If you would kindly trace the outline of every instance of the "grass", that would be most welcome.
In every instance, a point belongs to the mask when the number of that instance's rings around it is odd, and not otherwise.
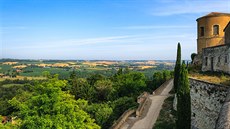
[[[230,86],[230,75],[225,74],[221,73],[213,73],[206,72],[202,73],[190,73],[189,76],[191,78],[202,80],[217,84],[220,84]]]
[[[165,100],[161,110],[160,113],[160,114],[153,128],[154,129],[174,129],[176,125],[176,111],[173,110],[173,102],[174,96],[171,96],[169,97]]]
[[[57,74],[65,76],[69,76],[69,71],[66,70],[62,68],[40,68],[38,67],[34,68],[28,67],[23,70],[25,71],[33,71],[31,72],[27,72],[23,73],[23,72],[19,74],[22,76],[29,76],[38,77],[43,75],[41,74],[45,71],[48,71],[52,74]]]
[[[1,86],[4,88],[9,88],[15,86],[25,86],[22,84],[6,84]]]
[[[3,81],[7,79],[12,80],[18,80],[16,79],[22,80],[26,78],[26,79],[31,80],[42,80],[47,78],[43,77],[30,77],[22,76],[18,76],[14,78],[9,78],[11,77],[7,78],[0,78],[0,81]]]
[[[8,70],[12,70],[12,66],[10,65],[0,65],[0,73],[7,72]]]

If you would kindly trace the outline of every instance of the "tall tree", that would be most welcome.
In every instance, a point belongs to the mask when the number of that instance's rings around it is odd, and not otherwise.
[[[178,43],[177,48],[177,55],[176,64],[174,70],[174,88],[175,92],[177,92],[178,86],[178,82],[180,73],[181,61],[181,47],[180,43]]]
[[[179,79],[179,83],[178,81],[179,86],[177,90],[177,120],[176,125],[177,129],[190,129],[191,127],[191,105],[190,90],[188,76],[188,72],[185,64],[184,61],[181,67]]]
[[[77,76],[76,71],[74,69],[70,74],[70,79],[72,79],[72,80],[76,78]]]

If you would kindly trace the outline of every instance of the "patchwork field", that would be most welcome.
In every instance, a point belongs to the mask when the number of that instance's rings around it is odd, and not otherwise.
[[[173,61],[138,61],[133,60],[123,61],[104,61],[106,60],[99,61],[95,60],[95,61],[73,60],[65,61],[67,60],[17,60],[4,59],[0,60],[0,81],[6,79],[22,79],[27,76],[27,79],[44,79],[43,74],[44,71],[48,71],[52,74],[59,74],[59,77],[64,79],[68,78],[70,74],[72,71],[76,71],[77,75],[80,77],[85,77],[89,76],[93,74],[112,75],[116,73],[119,68],[129,68],[130,70],[143,72],[147,77],[151,78],[154,71],[164,70],[173,70],[174,65]]]

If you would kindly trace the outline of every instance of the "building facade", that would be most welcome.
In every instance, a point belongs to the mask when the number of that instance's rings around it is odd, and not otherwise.
[[[203,49],[202,64],[202,71],[209,71],[224,72],[230,74],[230,64],[229,60],[230,54],[230,44],[223,44],[225,45],[211,47]]]
[[[230,19],[229,22],[226,26],[223,31],[224,33],[224,37],[225,41],[224,44],[210,47],[202,49],[202,71],[211,71],[222,72],[230,74],[230,24]]]
[[[223,31],[224,29],[227,25],[230,20],[230,14],[226,13],[221,13],[213,12],[205,16],[201,17],[196,20],[197,22],[197,53],[200,54],[202,53],[202,49],[205,48],[221,45],[225,44],[224,31]]]

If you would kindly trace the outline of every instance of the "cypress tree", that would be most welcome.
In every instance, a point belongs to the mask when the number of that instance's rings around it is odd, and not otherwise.
[[[191,127],[191,105],[190,90],[188,76],[188,71],[187,71],[185,63],[183,62],[181,67],[179,79],[179,83],[178,81],[179,86],[177,90],[177,116],[176,129],[190,129]]]
[[[175,66],[174,71],[174,89],[177,94],[178,84],[179,76],[180,72],[181,62],[181,47],[180,43],[178,43],[177,48],[177,57]]]

